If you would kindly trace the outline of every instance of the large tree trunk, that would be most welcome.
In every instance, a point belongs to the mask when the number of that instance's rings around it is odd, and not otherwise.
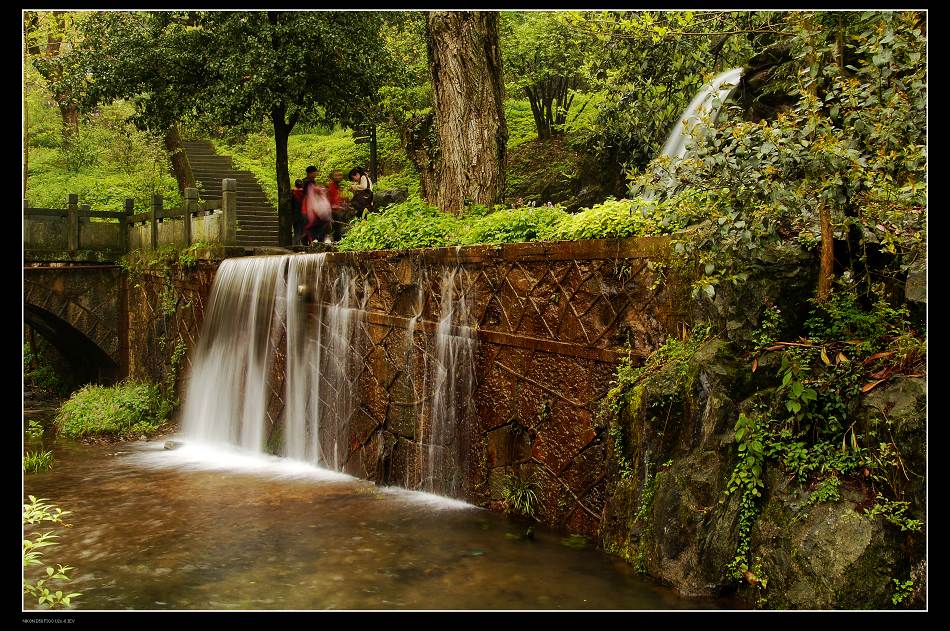
[[[501,57],[498,41],[498,16],[497,12],[434,11],[427,13],[426,28],[429,67],[433,88],[433,108],[440,153],[436,164],[435,199],[438,206],[448,212],[458,213],[468,203],[492,205],[500,201],[503,194],[508,131],[504,117]]]
[[[180,134],[177,124],[172,124],[166,131],[164,137],[164,142],[166,149],[170,154],[173,170],[181,192],[184,193],[185,188],[193,188],[196,186],[194,176],[189,161],[182,145]]]
[[[272,120],[274,128],[274,132],[276,159],[276,175],[278,190],[278,243],[282,246],[291,246],[293,237],[292,196],[289,174],[288,143],[289,135],[298,117],[296,113],[292,115],[289,122],[285,121],[286,108],[282,106],[275,106],[272,110]]]

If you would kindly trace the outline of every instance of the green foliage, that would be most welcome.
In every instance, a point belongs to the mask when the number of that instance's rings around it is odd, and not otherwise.
[[[346,234],[337,247],[342,251],[422,248],[455,245],[461,232],[461,224],[458,218],[429,205],[419,198],[412,198],[401,203],[392,205],[381,212],[370,214],[362,220],[355,220]]]
[[[702,84],[723,69],[743,64],[773,28],[774,16],[765,12],[638,11],[602,11],[579,14],[574,27],[594,43],[597,56],[589,59],[585,74],[595,80],[605,93],[597,116],[583,135],[583,142],[604,164],[642,167],[655,157],[676,121]],[[723,33],[736,33],[731,37],[724,37]]]
[[[32,353],[29,342],[23,344],[23,385],[59,395],[67,394],[69,390],[69,380],[61,375],[56,360],[58,353],[42,336],[35,336],[36,346],[36,355]]]
[[[166,208],[180,207],[181,199],[176,180],[169,172],[169,158],[161,139],[147,132],[137,130],[131,120],[133,110],[130,104],[121,102],[106,106],[81,118],[78,134],[53,145],[47,139],[54,137],[49,123],[56,108],[47,101],[38,98],[31,101],[29,170],[27,184],[27,198],[31,206],[45,208],[66,208],[69,193],[77,193],[80,204],[88,204],[95,210],[123,210],[126,198],[131,198],[140,211],[150,206],[152,194],[162,195]],[[38,84],[34,89],[39,94],[42,86]],[[50,117],[40,115],[44,110],[50,113]]]
[[[894,308],[880,293],[869,311],[858,304],[858,297],[853,288],[843,287],[838,291],[834,292],[826,302],[815,302],[811,317],[805,322],[804,327],[811,339],[819,342],[825,340],[859,340],[861,351],[874,352],[882,350],[891,339],[910,333],[908,324],[909,314],[906,307]]]
[[[878,494],[875,505],[865,515],[869,517],[879,515],[896,526],[900,527],[901,531],[907,531],[920,532],[923,527],[923,521],[907,517],[906,512],[909,508],[909,502],[903,501],[896,501],[888,499],[881,494]]]
[[[54,367],[50,365],[45,365],[33,370],[27,371],[24,375],[24,383],[38,388],[42,390],[51,392],[64,393],[66,389],[66,384],[64,383]]]
[[[527,99],[509,98],[504,101],[505,118],[509,133],[506,147],[509,152],[515,148],[538,137],[529,101]]]
[[[540,487],[534,478],[524,478],[512,475],[507,475],[504,480],[502,492],[502,497],[507,511],[516,513],[532,519],[537,519],[536,513],[540,504],[537,494]]]
[[[505,70],[506,88],[509,93],[523,95],[529,98],[538,136],[544,138],[563,133],[568,113],[573,103],[576,91],[587,83],[585,73],[579,72],[592,54],[593,43],[575,24],[584,18],[577,12],[502,12],[500,40],[505,54]]]
[[[51,469],[53,464],[53,456],[52,451],[40,451],[36,452],[28,451],[24,454],[23,461],[23,471],[26,473],[35,473],[43,471],[47,471]]]
[[[80,593],[65,593],[61,590],[52,591],[50,585],[71,580],[66,573],[74,568],[57,564],[55,568],[41,559],[44,555],[39,548],[57,545],[53,539],[59,538],[53,530],[31,535],[26,534],[27,529],[42,522],[50,522],[66,527],[71,527],[61,519],[70,512],[47,503],[46,499],[29,495],[29,504],[23,504],[23,514],[24,536],[22,541],[24,577],[23,582],[23,594],[35,597],[38,606],[51,609],[70,606],[72,600],[81,595]],[[40,579],[34,581],[26,577],[27,569],[36,566],[45,567],[45,571]]]
[[[621,480],[629,480],[633,474],[633,470],[629,458],[626,457],[624,449],[626,442],[623,429],[618,423],[611,423],[608,430],[608,435],[611,440],[612,448],[614,452],[614,457],[618,463],[618,467]]]
[[[676,218],[665,213],[665,207],[646,200],[638,200],[608,198],[605,202],[566,217],[558,223],[544,236],[551,240],[569,240],[619,238],[635,236],[648,236],[670,234],[684,226]]]
[[[891,598],[892,604],[897,605],[902,603],[912,594],[914,586],[914,582],[912,579],[902,580],[894,578],[892,581],[894,585],[894,593]]]
[[[819,483],[815,490],[810,493],[807,500],[800,510],[803,516],[807,508],[818,503],[825,502],[832,502],[840,499],[840,491],[841,483],[838,477],[832,475]]]
[[[493,212],[477,218],[470,222],[462,239],[462,244],[488,244],[526,242],[546,239],[568,215],[560,208],[542,206],[511,209],[500,208]]]
[[[634,516],[633,523],[641,525],[640,541],[634,563],[635,569],[641,573],[647,573],[647,547],[651,542],[653,535],[652,516],[655,494],[662,472],[651,473],[652,463],[648,460],[645,464],[645,478],[638,505],[637,510]]]
[[[27,428],[25,430],[26,437],[28,441],[35,441],[41,439],[44,433],[44,429],[41,423],[35,420],[29,420]]]
[[[742,579],[749,568],[749,558],[751,551],[751,536],[752,528],[760,510],[759,501],[764,489],[763,468],[765,460],[764,429],[759,419],[754,416],[748,417],[741,412],[735,427],[736,439],[738,445],[739,459],[725,490],[725,495],[739,494],[739,518],[737,527],[738,543],[735,556],[728,568],[734,579]]]
[[[62,406],[54,422],[62,436],[76,439],[98,437],[108,437],[129,439],[155,433],[168,418],[172,406],[163,396],[158,385],[127,381],[111,387],[88,385],[78,390]]]
[[[677,390],[683,390],[689,387],[689,362],[698,349],[710,337],[709,328],[699,327],[683,340],[671,337],[659,348],[649,356],[642,366],[635,366],[630,355],[621,359],[614,378],[602,404],[615,418],[619,418],[634,398],[642,395],[642,388],[637,388],[646,378],[661,371],[667,371],[673,376]]]
[[[748,580],[748,559],[751,553],[749,535],[758,510],[756,502],[764,485],[761,471],[766,462],[780,463],[788,475],[813,489],[795,517],[803,519],[811,505],[840,499],[842,481],[848,478],[884,488],[887,494],[879,491],[866,516],[880,516],[905,531],[921,531],[924,522],[908,515],[910,503],[901,499],[903,480],[907,476],[886,419],[860,422],[854,418],[862,394],[878,384],[880,379],[900,370],[914,370],[924,357],[922,344],[908,323],[906,310],[893,308],[881,298],[868,309],[860,308],[853,288],[843,287],[827,302],[815,305],[805,325],[811,335],[790,343],[778,341],[778,310],[768,310],[752,344],[755,353],[782,352],[773,402],[759,407],[752,415],[741,414],[736,425],[739,459],[725,494],[742,491],[739,520],[740,538],[736,556],[729,568],[735,578]]]
[[[748,263],[746,254],[783,240],[811,248],[820,241],[819,214],[822,208],[830,212],[835,235],[841,239],[853,227],[863,235],[863,249],[875,248],[893,254],[901,268],[922,257],[926,238],[925,204],[926,154],[925,45],[922,14],[911,12],[822,13],[792,12],[780,14],[793,49],[792,60],[777,72],[776,92],[788,94],[790,105],[768,120],[747,120],[740,108],[729,108],[721,114],[714,133],[701,135],[694,154],[675,163],[656,159],[644,173],[630,171],[633,191],[651,191],[660,199],[675,193],[682,200],[687,189],[703,202],[677,210],[686,225],[698,225],[685,247],[701,256],[701,263],[714,263],[714,271],[705,282],[711,286],[743,273]],[[857,253],[864,262],[860,278],[867,293],[871,280],[865,251]]]
[[[468,208],[460,217],[442,212],[415,197],[354,222],[338,246],[340,250],[398,249],[550,240],[627,237],[671,233],[677,226],[661,215],[662,210],[641,201],[611,199],[571,216],[558,207],[526,207],[509,209],[498,207],[492,211],[484,207]]]

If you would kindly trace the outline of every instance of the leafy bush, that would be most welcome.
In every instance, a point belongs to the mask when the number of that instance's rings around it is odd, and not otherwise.
[[[31,451],[27,451],[23,458],[23,469],[25,473],[33,473],[50,470],[53,463],[53,455],[51,451],[41,451],[35,452]]]
[[[533,115],[530,106],[530,102],[526,99],[506,99],[504,103],[505,119],[508,129],[507,149],[511,149],[529,141],[536,139],[538,135]]]
[[[350,251],[417,248],[524,242],[543,240],[569,240],[669,234],[680,227],[680,223],[664,214],[665,207],[642,200],[616,200],[612,199],[574,215],[567,213],[559,207],[525,207],[509,209],[498,207],[493,210],[477,205],[469,207],[459,216],[445,213],[416,197],[355,221],[339,244],[339,250]]]
[[[339,244],[339,249],[344,251],[353,250],[402,249],[441,247],[456,244],[462,231],[462,223],[458,218],[429,205],[419,198],[411,198],[403,202],[390,206],[381,212],[368,215],[365,219],[354,221],[348,231]]]
[[[66,387],[60,378],[54,367],[50,365],[45,365],[33,370],[29,371],[24,374],[24,384],[28,385],[50,392],[64,393]]]
[[[670,234],[684,226],[683,221],[667,212],[667,205],[641,199],[620,199],[608,198],[605,202],[583,210],[556,224],[544,237],[548,239],[559,240],[597,239]]]
[[[502,208],[482,217],[473,218],[462,240],[463,244],[489,244],[523,242],[539,240],[554,232],[559,224],[571,216],[558,207],[546,207],[542,206],[511,209]]]
[[[133,438],[143,434],[147,435],[155,432],[167,418],[171,410],[171,405],[162,395],[158,385],[146,383],[124,382],[111,387],[88,385],[75,392],[60,409],[55,421],[56,427],[63,436],[76,439],[100,436],[123,438]]]
[[[28,342],[23,345],[23,381],[24,385],[50,393],[64,395],[68,393],[70,386],[68,378],[63,378],[57,368],[58,363],[61,364],[62,359],[58,357],[58,352],[41,336],[36,336],[36,353],[35,357]]]

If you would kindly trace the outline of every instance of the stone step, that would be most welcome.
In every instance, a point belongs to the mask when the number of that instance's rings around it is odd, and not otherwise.
[[[257,247],[278,247],[278,242],[276,238],[275,239],[263,240],[244,240],[238,239],[238,245],[246,248]]]
[[[221,179],[217,178],[205,178],[207,179],[198,178],[197,181],[201,183],[201,187],[206,190],[222,190],[222,186]],[[256,181],[238,179],[236,183],[238,189],[245,189],[243,190],[253,189],[262,192],[264,191]]]
[[[201,181],[204,186],[215,186],[220,188],[222,180],[227,178],[237,180],[238,185],[252,186],[260,188],[260,184],[256,179],[249,175],[241,175],[233,173],[223,173],[215,175],[195,175],[196,180]]]
[[[245,201],[251,199],[258,200],[260,206],[273,206],[266,194],[260,191],[257,191],[238,188],[236,192],[239,203],[243,200]],[[200,196],[205,199],[220,199],[222,196],[222,190],[214,190],[202,189]]]
[[[221,190],[222,188],[221,178],[196,178],[197,180],[205,190]],[[263,190],[259,183],[254,180],[239,178],[234,178],[238,189],[254,189],[263,192]]]
[[[210,153],[205,154],[186,151],[190,162],[195,163],[207,163],[211,164],[216,163],[233,162],[233,156],[222,155]]]

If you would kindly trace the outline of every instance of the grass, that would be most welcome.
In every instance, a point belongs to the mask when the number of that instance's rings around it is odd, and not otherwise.
[[[130,382],[125,382],[109,387],[88,385],[76,391],[60,409],[55,421],[56,428],[62,436],[75,439],[102,437],[131,439],[143,435],[154,434],[169,416],[171,405],[164,399],[158,386],[154,384]]]

